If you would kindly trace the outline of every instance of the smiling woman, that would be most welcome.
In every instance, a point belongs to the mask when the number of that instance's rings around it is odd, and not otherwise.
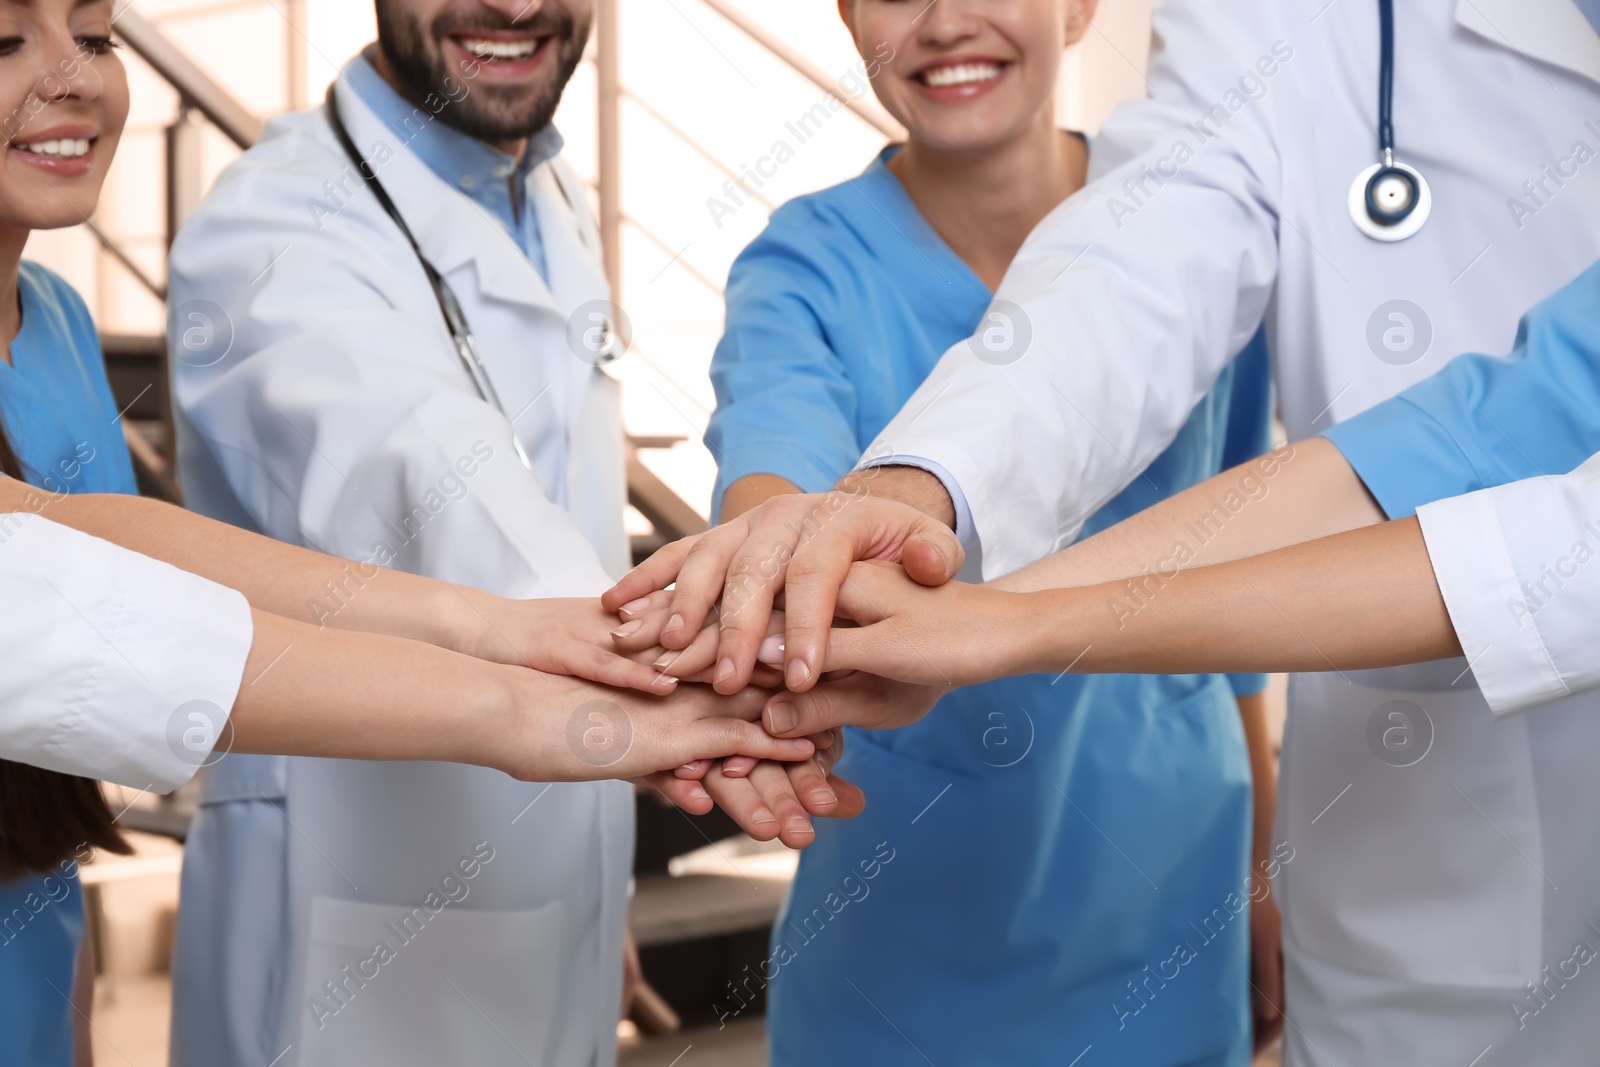
[[[0,424],[9,442],[4,471],[59,492],[135,492],[133,475],[102,364],[97,337],[80,298],[62,279],[20,257],[31,231],[80,224],[93,213],[128,112],[127,77],[111,50],[112,0],[0,2],[0,131],[6,149],[0,169],[0,338],[5,345],[0,371]],[[96,782],[0,760],[0,913],[9,914],[63,861],[85,846],[124,850]],[[72,1062],[76,1014],[64,991],[86,989],[74,979],[82,928],[81,894],[72,892],[0,957],[0,1028],[17,1062],[61,1067]]]

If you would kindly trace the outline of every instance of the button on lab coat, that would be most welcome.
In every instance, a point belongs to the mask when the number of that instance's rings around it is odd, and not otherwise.
[[[240,593],[26,511],[0,514],[0,647],[4,652],[4,669],[0,671],[0,757],[68,774],[106,780],[140,790],[167,793],[190,779],[209,753],[237,696],[252,637],[250,609]],[[205,718],[201,724],[189,719],[185,707]]]
[[[917,458],[946,471],[969,505],[987,575],[1002,574],[1068,543],[1089,516],[1165,448],[1200,396],[1265,315],[1283,415],[1292,439],[1315,433],[1403,390],[1463,351],[1507,352],[1520,314],[1589,265],[1599,244],[1600,39],[1571,0],[1423,0],[1397,5],[1394,110],[1397,155],[1432,183],[1433,213],[1418,235],[1394,244],[1368,239],[1346,209],[1354,176],[1377,160],[1378,13],[1368,0],[1287,4],[1270,0],[1175,0],[1157,10],[1149,99],[1119,108],[1096,138],[1091,186],[1050,214],[1021,248],[996,296],[1017,306],[1015,359],[963,344],[952,349],[867,453]],[[1288,960],[1287,1063],[1468,1062],[1494,1044],[1484,1062],[1571,1062],[1600,1005],[1600,982],[1571,985],[1534,1024],[1519,1029],[1508,1001],[1594,934],[1579,903],[1600,898],[1600,790],[1573,754],[1600,751],[1600,710],[1496,720],[1461,662],[1439,667],[1295,677],[1284,749],[1278,833],[1296,853],[1279,878]],[[1393,700],[1423,708],[1435,723],[1435,746],[1415,767],[1395,768],[1366,742],[1367,722]]]
[[[520,597],[596,595],[626,566],[623,467],[615,382],[571,350],[566,322],[579,306],[608,295],[581,186],[559,161],[537,168],[530,209],[539,211],[552,282],[546,282],[491,218],[432,173],[341,79],[340,113],[429,258],[454,289],[533,472],[518,462],[506,416],[479,398],[457,355],[418,259],[339,149],[321,109],[282,117],[223,176],[176,240],[171,259],[171,329],[182,470],[191,506],[293,543]],[[365,765],[346,761],[230,757],[210,772],[186,859],[175,971],[174,1062],[292,1064],[611,1063],[620,991],[620,957],[632,844],[632,790],[622,783],[526,784],[489,770],[428,763]],[[309,618],[334,609],[351,590],[307,590]],[[371,962],[382,943],[393,962]]]

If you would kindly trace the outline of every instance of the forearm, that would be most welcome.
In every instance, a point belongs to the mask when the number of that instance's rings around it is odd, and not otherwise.
[[[492,664],[425,644],[374,634],[330,630],[256,610],[254,637],[231,718],[231,751],[382,760],[442,760],[501,767],[515,730],[518,686],[537,683],[535,672]]]
[[[241,591],[254,607],[271,614],[333,628],[391,635],[453,648],[462,647],[478,616],[471,603],[489,596],[476,590],[457,589],[434,580],[331,556],[267,538],[158,501],[113,494],[52,495],[0,477],[0,510],[31,512]]]
[[[1417,521],[1411,518],[1351,531],[1234,562],[1078,589],[1058,589],[1028,594],[1025,664],[1006,672],[1055,671],[1151,673],[1317,671],[1375,668],[1455,656],[1462,651],[1443,603]]]
[[[1252,869],[1257,872],[1269,858],[1276,801],[1277,761],[1266,712],[1267,695],[1263,692],[1237,697],[1252,775],[1253,816],[1252,839]]]
[[[1207,566],[1244,558],[1383,521],[1384,515],[1338,449],[1321,437],[1277,448],[1265,456],[1230,469],[1039,562],[995,580],[995,587],[1018,592],[1096,584],[1119,578]]]

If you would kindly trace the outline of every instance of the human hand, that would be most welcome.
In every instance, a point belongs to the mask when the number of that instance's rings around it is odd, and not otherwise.
[[[487,661],[520,666],[659,695],[671,693],[680,682],[710,683],[718,638],[714,619],[708,619],[697,640],[682,650],[670,651],[653,640],[620,642],[615,635],[632,631],[625,615],[622,625],[593,598],[510,599],[462,588],[465,621],[457,650]],[[760,664],[750,677],[751,684],[771,688],[782,680],[778,669]],[[656,624],[652,631],[657,638],[662,625]],[[670,594],[662,593],[662,608]]]
[[[1037,623],[1024,611],[1028,595],[1000,591],[992,586],[953,582],[934,589],[910,580],[901,567],[881,562],[855,563],[840,590],[836,611],[846,620],[858,625],[836,625],[827,638],[824,671],[858,670],[914,685],[951,687],[971,685],[1014,673],[1026,673],[1028,661],[1025,623]],[[775,662],[783,656],[783,638],[768,637],[757,654],[762,662]]]
[[[652,697],[563,676],[520,670],[507,672],[511,711],[488,741],[493,753],[481,761],[526,781],[578,781],[614,778],[632,779],[672,770],[695,760],[740,755],[784,761],[808,760],[816,746],[806,739],[774,739],[756,722],[769,691],[753,688],[725,697],[702,685],[685,685],[667,697]]]
[[[958,573],[965,554],[948,525],[910,506],[867,494],[865,474],[845,481],[852,487],[823,494],[778,496],[712,530],[664,547],[601,597],[607,610],[619,611],[675,583],[658,640],[668,649],[683,650],[694,644],[713,606],[720,602],[719,637],[715,655],[714,686],[720,693],[736,692],[748,683],[773,609],[781,594],[787,614],[783,676],[790,691],[805,692],[820,677],[840,585],[857,559],[899,562],[918,583],[940,585]]]
[[[1255,871],[1250,904],[1250,961],[1254,1031],[1254,1050],[1258,1053],[1282,1034],[1284,1027],[1284,985],[1281,917],[1268,880]]]
[[[843,731],[832,731],[811,740],[818,742],[816,754],[809,760],[785,763],[737,757],[714,761],[700,761],[669,776],[655,776],[649,784],[660,788],[671,800],[680,795],[697,796],[699,805],[708,811],[714,800],[751,838],[764,841],[779,838],[788,848],[805,848],[816,836],[809,816],[850,818],[860,814],[866,802],[860,789],[831,773],[844,749]]]

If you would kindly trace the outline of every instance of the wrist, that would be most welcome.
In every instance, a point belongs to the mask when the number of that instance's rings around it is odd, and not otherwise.
[[[1028,620],[1013,647],[1007,653],[1013,673],[1044,673],[1059,674],[1081,664],[1084,654],[1092,644],[1091,629],[1085,621],[1093,607],[1087,604],[1082,590],[1066,588],[1002,594],[1010,599],[1010,617]]]
[[[882,465],[851,472],[839,481],[838,489],[898,502],[915,508],[954,530],[956,523],[955,506],[942,481],[928,470],[914,466]]]

